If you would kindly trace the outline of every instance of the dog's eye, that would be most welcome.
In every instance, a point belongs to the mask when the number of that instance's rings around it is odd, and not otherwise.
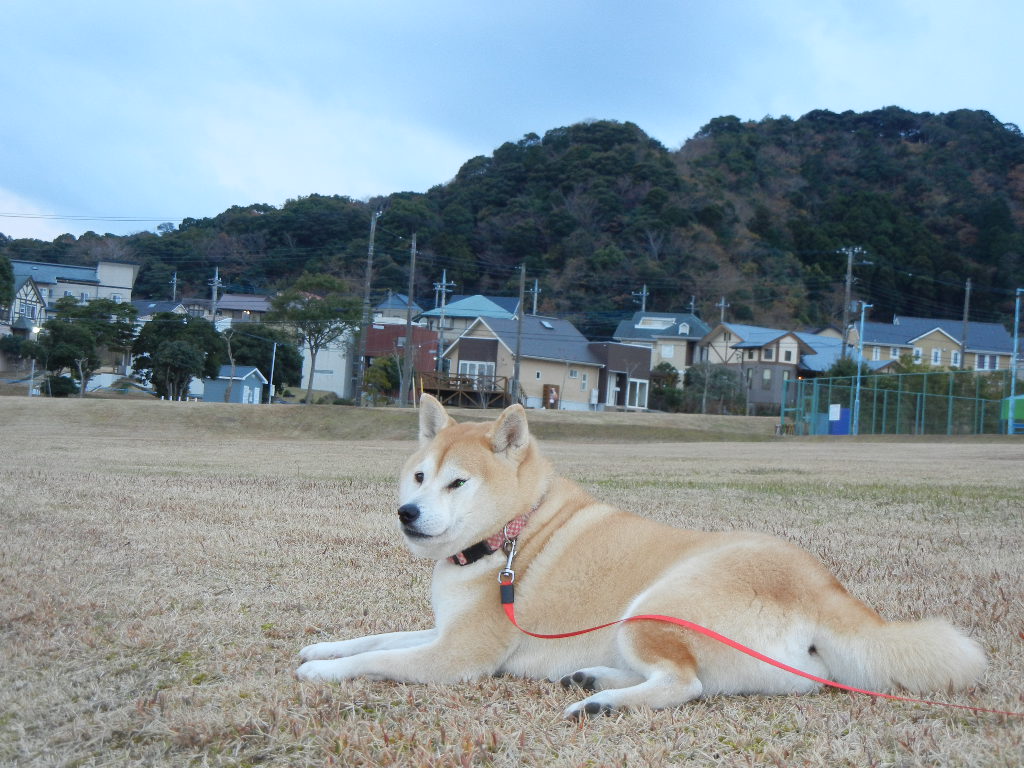
[[[460,488],[466,484],[467,480],[463,479],[457,479],[448,484],[448,489],[453,490]]]
[[[414,475],[414,479],[417,484],[422,484],[424,477],[424,472],[416,472]]]

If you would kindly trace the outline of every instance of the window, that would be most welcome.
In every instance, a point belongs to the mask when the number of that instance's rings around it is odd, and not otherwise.
[[[898,347],[890,347],[890,359],[898,360],[900,356],[900,352]]]
[[[587,391],[588,387],[588,381],[589,377],[587,372],[584,372],[581,377],[580,382],[580,391],[583,392]]]
[[[118,304],[122,303],[123,299],[122,295],[117,293],[111,295],[111,299],[116,303]]]
[[[874,361],[879,361],[881,357],[881,348],[876,346],[872,348],[872,355],[871,359]]]
[[[569,378],[572,379],[577,379],[579,376],[579,371],[576,369],[570,369],[569,372]]]
[[[941,364],[942,352],[941,348],[933,348],[931,352],[931,364],[936,366]]]
[[[552,323],[546,320],[541,320],[540,322],[541,324],[545,329],[554,330],[554,327]]]
[[[919,363],[922,361],[923,353],[923,349],[919,347],[913,347],[913,360],[915,363]]]
[[[792,362],[792,350],[785,350],[784,353],[784,358],[783,358],[785,362]]]
[[[460,360],[458,366],[458,371],[459,375],[472,377],[475,385],[477,389],[485,389],[493,383],[495,371],[495,362],[486,362],[468,361]]]
[[[690,325],[684,322],[679,324],[679,328],[678,331],[679,335],[689,335],[690,331]]]
[[[542,372],[538,369],[535,373],[535,379],[537,380],[541,380],[542,376]]]
[[[976,357],[976,370],[999,370],[998,362],[999,360],[998,355],[990,355],[978,354]]]
[[[664,344],[661,349],[661,357],[666,359],[674,357],[674,352],[675,346],[671,344]]]
[[[648,397],[648,380],[629,379],[627,395],[627,408],[646,409]]]
[[[82,303],[87,303],[89,300],[89,294],[85,292],[80,293],[80,299]]]
[[[748,349],[746,353],[746,359],[749,360],[753,360],[754,358],[754,350],[752,349]]]
[[[764,369],[762,373],[762,389],[767,390],[771,389],[772,379],[772,369]]]
[[[66,290],[64,292],[64,297],[72,297],[74,296],[73,292]]]
[[[954,367],[960,367],[961,363],[961,354],[959,350],[954,350],[951,354],[951,365]]]
[[[771,348],[764,348],[762,352],[762,359],[766,361],[770,361],[774,360],[774,350]]]

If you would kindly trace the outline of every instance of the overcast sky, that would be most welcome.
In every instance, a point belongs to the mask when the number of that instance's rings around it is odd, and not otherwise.
[[[852,0],[517,0],[268,1],[4,0],[0,6],[0,233],[51,240],[64,232],[124,233],[155,228],[160,222],[215,215],[233,205],[273,204],[316,192],[361,198],[398,191],[422,191],[450,180],[465,161],[511,140],[592,118],[632,121],[673,150],[714,117],[800,116],[816,108],[863,111],[891,105],[934,113],[963,108],[988,110],[1000,120],[1024,125],[1024,2],[1016,0]]]

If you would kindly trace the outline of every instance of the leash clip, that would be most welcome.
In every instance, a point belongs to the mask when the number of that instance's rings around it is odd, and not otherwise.
[[[507,561],[504,569],[500,570],[498,576],[499,585],[509,585],[515,582],[515,573],[512,569],[513,560],[517,552],[517,539],[507,537],[507,525],[506,527],[506,538],[502,548],[507,554]]]

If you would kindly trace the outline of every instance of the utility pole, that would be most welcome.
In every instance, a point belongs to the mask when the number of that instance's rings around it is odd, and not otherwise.
[[[632,296],[640,298],[641,308],[641,312],[646,312],[646,301],[649,295],[646,283],[645,285],[644,283],[642,291],[638,292],[632,292]]]
[[[969,327],[969,314],[970,298],[972,283],[971,278],[967,278],[965,286],[965,292],[963,313],[961,339],[960,350],[961,354],[960,363],[960,368],[966,368],[966,360],[968,339]]]
[[[844,300],[842,312],[842,337],[841,358],[845,359],[848,355],[849,328],[852,286],[852,272],[854,256],[864,255],[864,249],[858,246],[853,246],[840,249],[839,252],[847,255],[847,264],[845,282]],[[871,264],[863,261],[858,264]]]
[[[859,434],[860,398],[862,371],[863,343],[865,318],[866,310],[871,308],[873,305],[861,302],[860,315],[860,328],[858,342],[857,374],[856,378],[855,395],[852,434],[855,436]]]
[[[695,296],[691,295],[689,302],[689,313],[695,316]]]
[[[410,256],[409,279],[407,299],[405,346],[401,380],[402,385],[399,395],[399,407],[405,407],[407,395],[411,395],[410,402],[415,403],[414,387],[412,385],[414,375],[413,336],[412,315],[413,295],[415,288],[415,270],[417,251],[417,234],[413,232],[411,241]]]
[[[731,306],[730,304],[726,302],[726,297],[723,295],[720,301],[714,305],[720,308],[720,322],[725,323],[725,310]]]
[[[270,369],[270,375],[268,383],[268,404],[273,404],[274,386],[273,382],[276,362],[276,354],[278,345],[278,341],[273,341],[272,354]]]
[[[525,296],[525,263],[520,266],[519,297],[519,311],[517,314],[517,323],[516,344],[513,377],[513,395],[516,402],[519,402],[521,389],[520,378],[521,347],[523,328],[523,304]]]
[[[171,301],[174,302],[176,301],[177,277],[177,272],[175,271],[172,276],[170,283],[172,290],[172,297]]]
[[[215,267],[215,274],[213,279],[208,283],[211,287],[212,304],[211,305],[211,315],[213,324],[216,328],[216,320],[218,296],[218,290],[223,284],[219,277],[219,267]]]
[[[453,282],[447,282],[446,269],[442,271],[442,282],[434,284],[435,292],[439,292],[441,301],[440,305],[441,313],[440,312],[438,347],[436,359],[436,370],[439,372],[443,370],[444,333],[446,301],[447,293],[457,285]]]
[[[541,291],[539,288],[539,280],[535,278],[533,282],[533,289],[526,292],[532,294],[532,314],[537,316],[537,304],[538,296]]]
[[[377,222],[384,212],[378,209],[371,217],[366,269],[364,279],[364,289],[360,335],[358,347],[358,358],[356,362],[356,373],[355,390],[353,394],[359,405],[364,405],[363,389],[365,370],[365,360],[367,345],[367,338],[371,319],[370,314],[370,299],[375,241],[375,234]]]

